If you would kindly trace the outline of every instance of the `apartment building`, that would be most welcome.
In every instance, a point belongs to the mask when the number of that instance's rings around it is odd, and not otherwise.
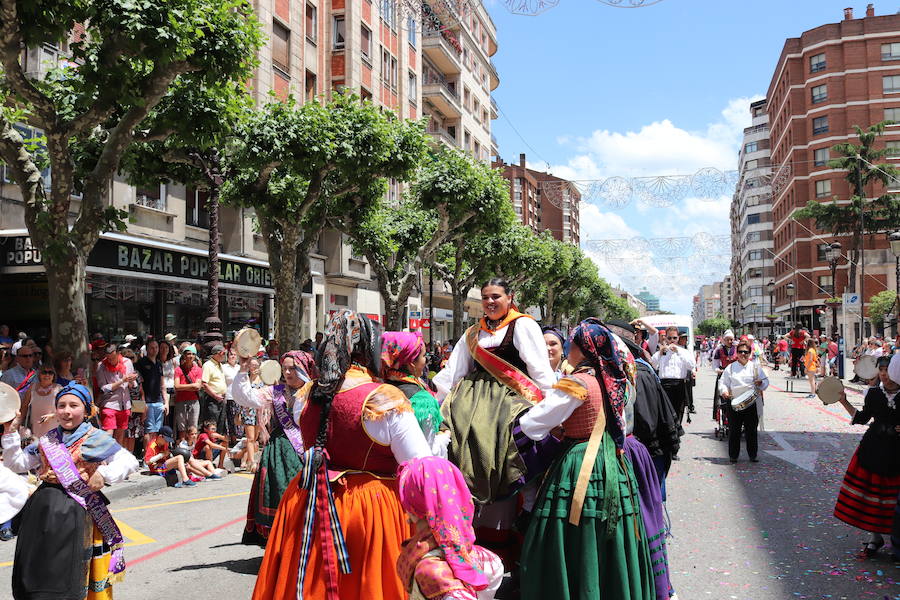
[[[723,310],[721,291],[723,282],[716,282],[712,284],[702,285],[699,290],[698,294],[693,297],[692,319],[695,325],[707,319],[715,317]]]
[[[738,160],[739,178],[733,198],[730,213],[732,240],[732,269],[728,280],[733,289],[732,297],[723,303],[732,318],[754,331],[758,331],[758,327],[770,328],[770,321],[764,317],[774,312],[769,302],[768,282],[774,277],[773,231],[771,173],[771,153],[766,99],[750,103],[752,125],[744,129],[743,143]]]
[[[579,206],[581,199],[581,194],[576,185],[569,181],[546,173],[530,169],[526,165],[526,155],[521,153],[518,164],[507,164],[499,156],[492,166],[503,171],[503,175],[510,183],[510,197],[517,215],[522,223],[537,232],[548,231],[558,240],[578,245],[580,241],[580,225]]]
[[[635,296],[645,304],[648,311],[659,311],[660,309],[659,297],[651,293],[647,289],[643,289]]]
[[[863,18],[854,18],[852,9],[846,9],[842,21],[821,26],[786,40],[767,92],[773,179],[773,202],[775,269],[775,307],[778,314],[787,315],[792,304],[787,285],[793,284],[796,318],[812,329],[823,329],[823,324],[815,309],[829,297],[847,291],[848,265],[846,257],[850,242],[815,229],[813,221],[792,221],[791,214],[809,201],[845,201],[852,194],[844,172],[828,168],[833,144],[856,141],[854,124],[864,128],[887,119],[900,120],[900,14],[877,15],[870,3]],[[867,235],[865,239],[865,298],[894,286],[894,264],[885,235]],[[830,267],[824,250],[836,239],[844,245],[845,253],[838,265],[836,281],[832,281]],[[900,145],[900,126],[890,126],[879,144]],[[859,336],[859,315],[846,315],[849,329],[843,332],[851,341]],[[873,187],[865,191],[870,198],[883,191]]]
[[[615,295],[625,300],[629,306],[636,310],[640,316],[647,315],[648,306],[639,298],[626,290],[617,287],[613,287],[612,290]]]
[[[290,95],[303,102],[329,98],[337,89],[348,89],[404,118],[420,118],[430,113],[456,126],[456,145],[486,161],[495,150],[489,124],[497,116],[489,94],[500,83],[490,58],[497,50],[496,29],[484,7],[461,12],[455,2],[424,3],[423,14],[403,8],[414,4],[388,0],[256,0],[253,7],[268,39],[259,54],[259,65],[249,85],[257,105]],[[112,203],[132,216],[126,233],[105,233],[88,262],[88,312],[91,331],[101,331],[113,340],[130,333],[172,331],[183,337],[193,334],[205,317],[208,222],[204,192],[173,182],[139,190],[117,178],[112,188]],[[274,296],[264,240],[254,229],[253,211],[224,206],[220,210],[221,248],[221,316],[226,336],[252,320],[268,335],[274,332]],[[384,310],[365,257],[355,255],[343,234],[326,230],[311,253],[312,281],[303,291],[301,336],[310,337],[322,330],[329,315],[346,307],[380,320]],[[0,274],[0,287],[7,298],[16,300],[4,317],[37,335],[48,326],[46,277],[24,227],[24,210],[16,187],[4,174],[0,181]],[[428,46],[429,65],[433,65],[442,41],[456,40],[458,71],[426,70],[430,82],[437,72],[457,90],[455,121],[435,110],[435,87],[423,84],[424,46]],[[48,63],[65,60],[65,49],[46,44],[25,52],[26,69],[32,77],[41,77]],[[433,322],[444,340],[453,318],[449,293],[441,282],[434,283]],[[424,314],[421,289],[409,302],[408,312]],[[388,195],[399,199],[400,183],[391,180]],[[154,264],[175,264],[177,273],[160,272]],[[468,319],[481,314],[475,302],[469,302]],[[149,261],[129,259],[134,254],[151,257]]]

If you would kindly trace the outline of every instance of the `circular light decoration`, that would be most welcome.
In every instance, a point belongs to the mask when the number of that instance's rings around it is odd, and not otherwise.
[[[622,177],[611,177],[606,180],[600,185],[595,197],[605,204],[613,208],[618,209],[623,208],[629,204],[633,191],[630,180]]]
[[[664,0],[596,0],[609,6],[620,8],[639,8],[653,5],[663,1]]]
[[[508,11],[514,14],[530,16],[534,16],[555,7],[559,4],[559,0],[504,0],[504,4]]]

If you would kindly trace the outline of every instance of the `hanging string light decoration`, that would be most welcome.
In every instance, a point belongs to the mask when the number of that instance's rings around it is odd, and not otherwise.
[[[651,6],[664,0],[596,0],[609,6],[619,8],[638,8]]]
[[[550,9],[555,7],[559,4],[559,0],[504,0],[504,5],[510,13],[520,15],[531,16],[535,16]]]

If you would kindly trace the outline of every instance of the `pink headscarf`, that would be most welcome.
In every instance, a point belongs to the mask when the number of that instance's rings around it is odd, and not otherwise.
[[[418,332],[399,332],[389,331],[382,334],[382,370],[385,375],[391,371],[402,371],[405,366],[410,364],[416,360],[420,354],[423,343],[422,335]]]
[[[399,494],[402,507],[413,516],[426,520],[437,543],[443,551],[447,562],[456,578],[479,590],[487,588],[489,581],[472,556],[475,540],[473,525],[474,505],[463,475],[456,466],[444,459],[437,457],[424,457],[410,460],[401,465],[399,479]]]

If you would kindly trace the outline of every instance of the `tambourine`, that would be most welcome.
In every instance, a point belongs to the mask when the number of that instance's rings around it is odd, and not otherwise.
[[[868,381],[878,376],[877,362],[874,356],[868,355],[864,355],[857,360],[854,366],[854,373],[861,379]]]
[[[275,360],[266,360],[261,363],[260,368],[260,379],[267,385],[272,385],[276,384],[281,380],[282,370],[280,363]]]
[[[252,358],[257,356],[261,345],[261,337],[258,331],[252,328],[243,328],[235,336],[233,342],[233,347],[240,358]]]
[[[829,405],[838,402],[844,389],[844,385],[838,377],[833,376],[829,376],[824,378],[819,384],[817,390],[817,395],[824,405]]]
[[[0,423],[6,423],[14,419],[21,406],[21,399],[16,389],[9,385],[4,383],[0,383]]]

